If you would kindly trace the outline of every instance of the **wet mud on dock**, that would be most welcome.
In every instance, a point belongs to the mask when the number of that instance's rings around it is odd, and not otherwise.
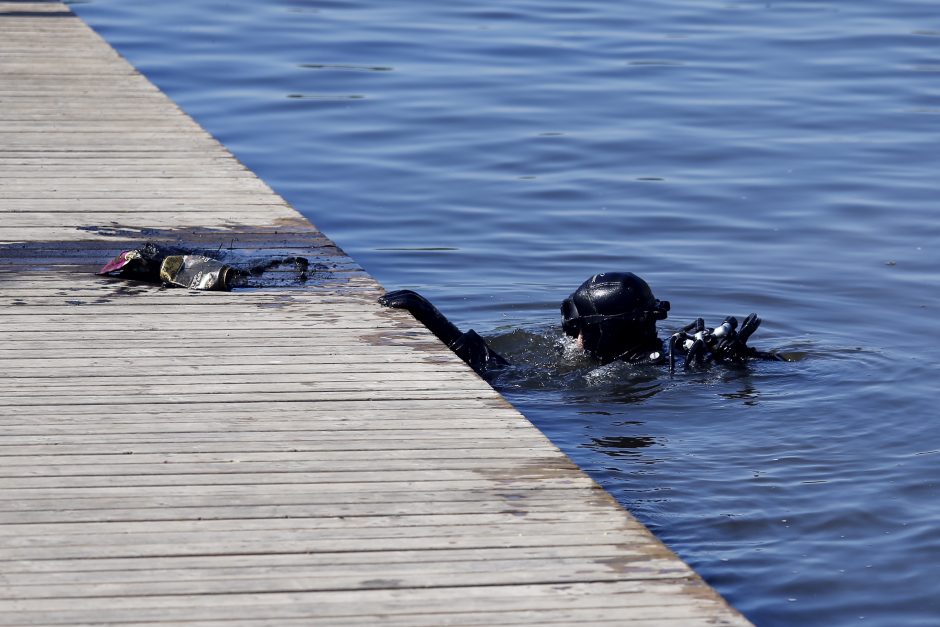
[[[61,3],[0,2],[0,565],[0,625],[526,625],[599,624],[676,626],[749,624],[571,462],[519,413],[406,313],[379,307],[380,286],[126,62]],[[199,292],[95,276],[94,271],[118,253],[150,241],[221,251],[235,259],[302,256],[311,262],[306,280],[230,292]]]

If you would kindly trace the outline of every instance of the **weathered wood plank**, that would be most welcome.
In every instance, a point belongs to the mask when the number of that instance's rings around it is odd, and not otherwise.
[[[231,498],[226,502],[211,503],[201,499],[194,505],[184,506],[177,504],[170,510],[145,502],[150,507],[135,507],[135,503],[143,502],[130,499],[84,499],[63,509],[60,502],[34,500],[18,503],[7,511],[0,512],[0,524],[21,524],[152,521],[329,517],[374,516],[378,515],[403,516],[427,514],[472,515],[484,513],[509,513],[527,516],[534,513],[551,513],[562,516],[567,512],[584,512],[584,505],[570,503],[571,491],[567,489],[553,499],[541,493],[538,499],[527,499],[524,510],[512,508],[510,504],[493,500],[483,500],[477,495],[465,495],[436,492],[423,492],[410,498],[406,493],[397,499],[393,497],[377,502],[342,503],[334,499],[324,503],[312,503],[302,495],[270,495],[265,499]],[[7,573],[16,567],[8,563],[3,571]],[[471,555],[468,560],[485,558]],[[607,556],[616,552],[606,551]],[[116,571],[120,566],[111,566]]]
[[[169,376],[184,377],[194,374],[221,376],[240,376],[249,375],[254,380],[269,378],[304,376],[313,377],[320,375],[352,377],[374,375],[378,377],[433,372],[439,377],[456,376],[465,376],[466,372],[456,361],[399,362],[376,363],[367,361],[358,366],[353,373],[347,364],[325,364],[310,360],[285,363],[275,360],[268,363],[258,362],[248,365],[231,361],[215,360],[211,363],[175,364]],[[20,361],[16,369],[6,374],[0,372],[0,383],[17,380],[52,384],[61,379],[80,379],[88,373],[88,362],[82,367],[71,367],[59,362],[53,370],[47,365],[25,368]],[[94,374],[95,379],[110,380],[116,385],[122,383],[121,378],[145,377],[152,376],[152,364],[127,360],[114,364],[101,363],[95,367]],[[126,412],[121,417],[135,416],[135,412]]]
[[[437,399],[403,397],[391,400],[375,399],[348,399],[328,401],[293,401],[265,399],[246,405],[235,403],[226,404],[217,399],[212,402],[181,404],[170,404],[154,401],[149,397],[142,399],[135,405],[117,405],[108,403],[75,405],[62,401],[46,405],[18,406],[15,412],[11,411],[6,415],[28,416],[33,415],[80,416],[97,415],[101,421],[112,415],[119,415],[127,412],[176,413],[190,414],[195,416],[215,412],[224,413],[250,408],[251,411],[267,413],[285,411],[335,412],[360,411],[383,412],[393,409],[424,408],[438,408],[442,410],[463,409],[482,411],[491,411],[494,407],[503,409],[506,405],[500,403],[502,397]],[[87,367],[94,367],[93,363]]]
[[[580,566],[580,570],[563,570],[565,566],[578,566],[577,561],[535,562],[494,562],[482,575],[478,565],[466,572],[452,566],[438,568],[428,565],[382,569],[375,568],[337,569],[335,575],[328,577],[311,576],[308,569],[280,569],[274,573],[262,572],[231,577],[209,575],[195,579],[147,580],[137,582],[131,577],[91,583],[80,575],[64,579],[63,583],[17,584],[5,586],[7,598],[42,599],[52,597],[68,598],[109,597],[122,598],[137,595],[228,594],[253,591],[299,592],[345,590],[370,587],[364,581],[384,580],[386,586],[393,580],[398,588],[427,588],[433,586],[457,587],[466,585],[483,586],[505,585],[509,582],[526,584],[578,582],[589,576],[594,581],[647,581],[661,579],[673,579],[685,573],[676,567],[674,560],[657,560],[648,558],[643,565],[613,571],[601,563]]]
[[[459,382],[466,379],[466,373],[461,370],[440,374],[429,368],[411,373],[403,380],[403,372],[336,373],[314,376],[310,374],[269,376],[263,374],[240,376],[202,376],[190,375],[152,376],[145,372],[140,373],[140,380],[147,382],[141,390],[152,391],[152,386],[161,386],[161,391],[168,391],[174,386],[187,386],[178,389],[187,390],[208,385],[221,386],[258,391],[262,390],[276,391],[283,386],[314,383],[319,387],[329,387],[333,389],[354,389],[373,382],[383,386],[405,383],[410,386],[438,382],[453,382],[459,386]],[[75,390],[85,390],[98,387],[103,391],[113,389],[115,385],[123,385],[125,380],[113,380],[120,376],[127,377],[125,373],[103,380],[97,377],[88,379],[80,377],[65,379],[61,377],[44,379],[22,377],[0,378],[0,394],[15,396],[22,394],[33,395],[44,390],[65,394]]]
[[[410,599],[397,589],[338,590],[327,594],[310,592],[255,594],[204,595],[198,599],[193,595],[133,598],[108,597],[109,610],[104,617],[96,607],[100,600],[54,599],[11,601],[0,606],[10,612],[68,612],[77,619],[93,621],[105,618],[110,621],[153,620],[196,620],[229,615],[234,608],[241,617],[287,618],[314,615],[321,617],[413,612]],[[516,586],[442,587],[423,590],[421,594],[429,612],[472,612],[483,603],[501,611],[535,609],[657,607],[659,615],[670,616],[669,606],[682,605],[687,583],[643,582],[521,584]],[[709,607],[707,601],[699,600],[693,604],[698,608]],[[747,624],[736,620],[725,624]]]
[[[328,625],[338,627],[361,624],[367,621],[387,627],[438,627],[444,619],[449,627],[509,627],[519,625],[548,625],[552,627],[582,627],[586,624],[597,625],[624,625],[631,627],[712,627],[717,624],[712,618],[701,618],[705,613],[702,609],[670,607],[667,616],[663,616],[664,612],[642,607],[629,609],[609,608],[581,610],[565,610],[554,608],[546,610],[531,610],[503,612],[478,610],[470,613],[452,612],[433,614],[397,614],[393,616],[383,613],[371,616],[351,617],[330,617],[320,620],[314,617],[301,619],[281,618],[272,620],[262,619],[236,619],[220,621],[208,620],[199,622],[199,626],[210,627],[286,627],[296,625]],[[166,622],[134,622],[141,627],[165,627]],[[80,623],[73,627],[88,627],[93,623]],[[100,627],[101,622],[96,622],[94,627]]]
[[[348,520],[343,516],[328,516],[261,518],[244,519],[239,517],[204,520],[188,519],[145,521],[73,522],[10,524],[0,525],[0,535],[8,547],[24,546],[36,538],[43,537],[51,544],[73,542],[77,536],[80,541],[94,544],[106,542],[109,534],[119,534],[130,541],[148,541],[166,538],[171,534],[235,532],[239,533],[314,530],[340,534],[352,529],[380,529],[389,534],[400,527],[420,527],[450,529],[454,527],[472,527],[502,525],[508,528],[522,528],[557,523],[559,531],[566,525],[588,524],[618,530],[643,530],[639,523],[625,524],[623,517],[615,510],[595,508],[589,511],[539,511],[522,517],[511,511],[482,513],[445,514],[441,513],[397,515],[374,514],[370,516],[358,516]]]
[[[541,458],[547,458],[547,453],[532,447],[510,449],[482,449],[478,455],[472,455],[473,449],[468,448],[437,451],[398,451],[398,455],[384,456],[381,461],[376,461],[374,453],[361,451],[326,451],[288,455],[265,453],[249,453],[233,456],[198,454],[184,458],[177,456],[140,455],[104,456],[79,455],[67,456],[45,456],[28,460],[4,458],[0,464],[0,475],[4,478],[26,477],[89,476],[102,476],[123,473],[127,475],[143,475],[246,472],[250,473],[303,471],[318,472],[333,470],[342,472],[366,470],[378,466],[390,470],[420,470],[433,460],[435,464],[447,469],[481,469],[493,464],[506,465],[541,454]],[[558,462],[565,459],[558,453]]]
[[[419,490],[378,492],[374,491],[327,493],[291,491],[277,486],[269,491],[216,492],[207,490],[196,494],[161,497],[148,494],[85,496],[64,503],[53,498],[34,498],[4,502],[3,521],[30,523],[84,521],[88,522],[181,520],[257,518],[283,518],[290,515],[328,517],[433,513],[492,512],[509,512],[519,516],[546,510],[560,512],[611,507],[609,499],[592,486],[580,487],[565,486],[544,488],[536,490],[516,489],[502,493],[428,485]],[[638,549],[648,550],[654,545],[639,543]],[[27,561],[32,569],[40,562]],[[368,556],[360,555],[361,560],[368,561]]]
[[[84,544],[85,540],[49,537],[10,539],[10,543],[30,541],[30,546],[7,546],[0,551],[0,562],[27,560],[66,559],[78,560],[144,558],[160,559],[178,557],[311,552],[377,552],[381,551],[463,549],[505,547],[526,548],[558,546],[590,546],[597,543],[587,539],[592,535],[603,538],[606,544],[635,544],[644,542],[644,530],[622,530],[608,525],[543,523],[509,525],[451,526],[409,528],[403,525],[385,529],[359,529],[344,532],[328,529],[290,529],[282,531],[220,532],[220,538],[215,542],[208,533],[161,534],[148,537],[115,535],[113,543]],[[693,573],[685,566],[685,572],[690,578]]]

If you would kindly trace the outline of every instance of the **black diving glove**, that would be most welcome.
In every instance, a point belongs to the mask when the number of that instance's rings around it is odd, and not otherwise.
[[[746,316],[739,329],[737,319],[732,316],[727,317],[720,326],[713,329],[706,328],[701,317],[674,335],[670,341],[670,371],[674,371],[676,355],[681,354],[685,356],[685,368],[710,362],[742,364],[752,358],[768,359],[775,360],[780,358],[774,354],[760,352],[747,346],[747,341],[758,328],[762,321],[755,313]]]
[[[378,299],[379,304],[387,307],[407,310],[436,336],[449,347],[460,338],[462,334],[460,330],[447,319],[437,308],[421,295],[411,290],[398,290],[387,293]]]
[[[716,362],[728,362],[742,364],[757,352],[747,346],[747,341],[763,321],[755,314],[747,315],[739,330],[737,320],[732,316],[727,317],[720,327],[716,328],[712,333],[713,342],[708,346]]]
[[[491,349],[484,339],[471,329],[464,334],[444,316],[437,308],[421,295],[411,290],[398,290],[387,293],[378,299],[379,304],[387,307],[407,310],[455,353],[481,376],[490,370],[508,365],[509,361]]]

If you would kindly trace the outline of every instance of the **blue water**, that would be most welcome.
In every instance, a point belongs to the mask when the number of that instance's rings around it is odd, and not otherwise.
[[[757,625],[940,625],[940,427],[935,410],[940,299],[940,13],[935,2],[791,2],[480,0],[469,2],[346,0],[163,0],[157,3],[95,0],[72,6],[151,79],[389,288],[418,288],[463,328],[475,327],[518,364],[493,384]],[[675,376],[620,366],[596,369],[562,355],[557,304],[586,277],[604,269],[635,271],[674,307],[661,335],[700,315],[715,324],[725,315],[759,312],[766,322],[750,344],[800,355],[799,361]]]

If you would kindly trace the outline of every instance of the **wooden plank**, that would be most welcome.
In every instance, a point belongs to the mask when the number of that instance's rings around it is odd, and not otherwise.
[[[574,560],[554,560],[547,564],[543,562],[494,562],[482,577],[476,564],[466,572],[449,564],[440,569],[423,563],[416,566],[378,569],[374,566],[346,569],[335,568],[335,574],[329,577],[314,577],[309,574],[309,568],[289,569],[283,567],[274,572],[243,573],[236,577],[212,575],[191,579],[145,580],[138,582],[132,577],[116,578],[110,581],[92,582],[82,575],[61,578],[63,583],[17,584],[6,587],[6,592],[10,597],[40,599],[52,597],[79,598],[112,596],[123,597],[134,595],[229,594],[241,591],[263,591],[273,589],[278,591],[347,590],[362,586],[364,580],[393,580],[401,588],[426,588],[431,586],[502,585],[509,581],[522,583],[577,582],[588,576],[597,581],[644,581],[675,578],[679,572],[672,561],[647,559],[646,565],[614,572],[602,564],[583,565]],[[567,566],[581,566],[582,573],[563,570]]]
[[[264,378],[291,377],[301,375],[308,378],[321,375],[354,377],[374,375],[378,377],[394,375],[399,376],[415,373],[433,372],[439,376],[466,376],[465,370],[454,360],[437,360],[418,363],[375,362],[365,361],[352,372],[347,364],[326,364],[308,359],[309,364],[302,361],[284,363],[276,360],[266,363],[259,361],[247,365],[231,361],[217,360],[207,364],[196,363],[176,364],[167,376],[176,377],[185,377],[191,374],[238,377],[245,375]],[[81,380],[88,372],[87,363],[73,368],[59,362],[53,370],[46,365],[28,368],[18,361],[16,369],[0,376],[0,383],[20,381],[25,382],[54,383],[60,379],[72,379]],[[106,363],[96,364],[93,377],[100,380],[111,380],[130,377],[144,377],[153,376],[152,365],[131,360],[125,360],[110,365]],[[135,415],[125,412],[122,416]],[[123,381],[112,381],[117,385]]]
[[[340,516],[285,517],[275,518],[219,518],[211,520],[185,519],[148,521],[73,522],[6,524],[0,526],[0,534],[7,548],[24,546],[41,537],[49,546],[77,542],[92,544],[107,543],[109,534],[119,534],[130,543],[143,542],[163,542],[177,534],[233,532],[237,533],[270,532],[274,535],[284,531],[306,530],[345,536],[352,530],[369,529],[380,530],[384,534],[397,533],[401,527],[420,527],[430,529],[421,533],[451,533],[454,527],[504,526],[508,529],[529,528],[556,523],[555,531],[563,531],[566,525],[572,526],[580,524],[615,530],[643,531],[638,523],[625,526],[623,517],[616,511],[596,509],[592,511],[543,511],[520,517],[514,512],[493,512],[487,513],[384,515],[358,516],[348,520]]]
[[[292,490],[293,486],[277,486],[265,491],[204,490],[194,494],[161,496],[154,494],[81,496],[66,503],[53,498],[31,498],[4,502],[3,523],[31,523],[81,521],[97,522],[108,521],[279,518],[292,515],[303,516],[338,517],[370,515],[408,515],[426,513],[506,512],[519,516],[548,509],[557,512],[610,507],[609,500],[593,486],[570,486],[540,487],[536,490],[521,488],[499,493],[490,493],[472,488],[454,489],[451,484],[425,485],[421,490],[353,491],[325,493]],[[43,562],[28,561],[17,565],[28,564],[31,569]],[[652,545],[641,543],[636,546],[647,551]]]
[[[210,533],[172,533],[132,535],[109,534],[115,541],[95,543],[93,537],[70,538],[65,536],[9,538],[11,545],[0,550],[0,562],[29,560],[68,559],[72,560],[150,558],[155,566],[164,558],[240,554],[348,552],[382,552],[392,550],[422,550],[426,551],[504,547],[527,548],[561,546],[593,546],[590,536],[603,537],[606,544],[635,544],[644,542],[644,530],[623,530],[604,523],[548,523],[516,523],[508,525],[458,525],[408,527],[402,524],[392,528],[364,528],[341,531],[330,529],[307,529],[223,531],[215,541]],[[691,578],[692,572],[676,560],[675,566]],[[272,592],[269,588],[258,592]]]
[[[203,387],[208,384],[245,389],[276,391],[276,387],[297,384],[309,384],[314,380],[317,385],[334,389],[354,389],[371,382],[391,386],[402,383],[411,384],[451,381],[456,384],[467,379],[464,371],[455,371],[441,374],[427,367],[412,373],[403,381],[403,372],[347,372],[323,374],[314,377],[310,373],[268,376],[264,373],[238,376],[206,377],[200,380],[191,374],[162,376],[141,372],[139,376],[141,381],[145,381],[147,387],[141,390],[150,390],[154,386],[161,386],[163,391],[169,391],[175,384],[181,390],[191,390],[195,387]],[[128,373],[120,373],[108,378],[95,377],[49,378],[41,379],[26,377],[0,378],[0,393],[15,396],[20,394],[33,395],[44,390],[51,390],[61,394],[76,390],[80,391],[96,388],[112,390],[115,384],[123,386],[126,380],[111,381],[119,377],[126,377]]]
[[[0,2],[0,417],[0,625],[158,624],[163,625],[622,625],[663,627],[749,624],[471,370],[405,313],[378,306],[379,285],[58,2]],[[268,272],[263,287],[229,293],[200,293],[98,277],[92,273],[116,254],[149,240],[213,250],[241,263],[277,256],[304,255],[313,264],[304,285],[283,285],[286,273]]]
[[[203,454],[193,459],[170,459],[166,456],[148,455],[133,455],[119,456],[116,460],[102,456],[44,456],[48,463],[39,463],[34,459],[6,459],[0,466],[0,477],[10,479],[18,477],[107,476],[122,473],[126,476],[148,475],[226,473],[324,472],[329,471],[345,472],[362,471],[379,466],[386,470],[422,470],[433,460],[436,467],[448,470],[473,470],[509,467],[540,452],[532,447],[511,449],[485,449],[475,456],[470,448],[440,451],[430,454],[426,451],[406,450],[377,462],[373,452],[341,451],[284,455],[250,453],[224,458],[218,455],[213,458]],[[565,461],[559,452],[558,463]],[[542,459],[547,457],[542,450]]]
[[[199,445],[198,450],[219,450],[215,447],[246,445],[245,450],[257,450],[253,447],[268,443],[276,448],[285,441],[284,435],[264,430],[223,437],[211,432],[117,434],[105,438],[98,434],[48,435],[24,437],[10,436],[2,445],[4,454],[22,454],[23,449],[32,446],[52,445],[54,452],[82,452],[81,445],[87,446],[85,451],[145,452],[148,445],[159,445],[162,450],[187,450],[194,445]],[[361,432],[310,429],[292,432],[295,447],[284,446],[285,450],[381,450],[381,444],[373,444],[377,436],[384,438],[390,447],[414,448],[455,447],[464,448],[489,438],[492,442],[507,434],[470,432],[459,430],[445,433],[403,429],[379,429]],[[535,434],[517,433],[513,446],[528,447],[547,444]],[[554,449],[546,449],[546,453]]]
[[[311,503],[301,495],[269,495],[265,501],[260,499],[231,498],[228,502],[211,503],[200,498],[197,504],[184,507],[179,505],[170,510],[153,506],[148,507],[134,506],[137,502],[127,499],[83,499],[74,506],[63,508],[60,503],[37,500],[25,501],[6,511],[0,512],[0,525],[19,524],[106,522],[242,519],[374,516],[378,515],[407,516],[424,514],[445,515],[471,515],[483,513],[509,513],[526,516],[537,513],[551,513],[562,516],[569,512],[583,512],[581,504],[573,505],[568,500],[572,493],[568,489],[555,498],[542,497],[527,500],[525,510],[513,510],[510,505],[493,500],[481,500],[478,495],[465,495],[436,492],[423,492],[417,496],[408,498],[407,494],[398,499],[390,498],[379,503],[372,502],[344,503],[332,499],[325,503]],[[486,559],[479,556],[468,556],[467,561]],[[4,572],[8,573],[12,567],[7,563]]]
[[[456,549],[443,549],[433,556],[421,551],[384,551],[379,565],[374,558],[365,560],[360,552],[317,554],[302,558],[295,554],[226,556],[216,556],[212,559],[182,557],[164,562],[159,569],[136,569],[134,559],[98,560],[94,569],[77,571],[65,560],[54,560],[42,564],[42,570],[32,569],[20,571],[17,563],[8,563],[6,573],[17,573],[16,586],[34,586],[46,582],[54,584],[65,582],[81,577],[84,583],[120,583],[122,576],[137,583],[149,582],[194,581],[205,579],[251,579],[263,572],[272,577],[300,575],[314,579],[328,579],[329,570],[312,571],[306,562],[315,561],[320,566],[334,567],[337,574],[353,575],[366,573],[379,567],[386,577],[394,573],[413,576],[433,573],[439,575],[454,573],[470,574],[480,569],[481,561],[489,562],[492,572],[505,573],[534,569],[570,575],[569,567],[578,565],[578,549],[563,547],[500,547],[475,551]],[[611,568],[611,561],[602,559],[617,549],[611,544],[600,544],[586,549],[597,562],[582,565],[591,568],[596,575],[606,574],[616,576],[619,568]],[[668,558],[668,551],[658,554],[641,551],[625,552],[620,567],[628,569],[650,558]],[[649,578],[662,578],[665,572],[674,571],[675,564],[665,559],[653,562]],[[643,578],[638,572],[633,578]],[[45,591],[35,590],[34,595]]]
[[[438,408],[442,410],[464,409],[490,412],[498,401],[496,397],[478,398],[422,399],[403,394],[402,397],[390,400],[380,399],[348,399],[328,401],[293,401],[266,399],[256,401],[250,405],[226,404],[217,399],[206,403],[170,404],[152,400],[149,396],[134,405],[118,405],[106,403],[74,405],[61,402],[44,405],[28,406],[18,406],[14,413],[19,416],[50,415],[88,416],[96,415],[103,421],[107,416],[123,414],[127,412],[146,412],[155,414],[170,413],[198,415],[215,412],[225,413],[250,407],[251,411],[261,413],[305,411],[314,412],[329,412],[368,411],[379,413],[391,410],[414,408]]]
[[[106,619],[110,622],[141,620],[201,620],[230,615],[233,609],[243,618],[292,618],[313,615],[321,618],[370,614],[398,614],[412,609],[409,597],[398,590],[381,588],[336,591],[329,593],[304,592],[259,594],[241,593],[202,596],[197,599],[192,595],[129,598],[107,597],[109,610],[104,616],[96,607],[97,599],[52,599],[11,601],[3,604],[9,612],[68,612],[76,619],[90,621]],[[501,611],[601,608],[656,607],[659,615],[669,616],[673,605],[681,605],[686,582],[625,582],[562,583],[558,582],[491,587],[487,586],[440,587],[421,590],[427,613],[474,612],[482,603]],[[694,604],[699,610],[710,606],[707,602],[698,599]],[[724,624],[747,624],[739,619]]]
[[[198,625],[208,627],[228,627],[232,626],[275,627],[299,625],[333,625],[338,626],[362,624],[366,620],[371,620],[373,624],[381,624],[385,627],[438,627],[443,619],[450,627],[473,627],[483,625],[487,627],[507,627],[525,624],[548,625],[552,627],[581,627],[585,624],[598,625],[626,625],[630,627],[713,627],[716,623],[710,618],[702,618],[702,610],[671,607],[667,616],[650,608],[636,608],[629,611],[610,608],[579,610],[561,610],[557,609],[504,612],[476,611],[471,613],[449,612],[445,614],[397,614],[393,616],[383,613],[368,617],[329,617],[322,621],[315,618],[305,618],[299,619],[281,618],[271,621],[264,619],[239,619],[220,621],[200,621]],[[134,622],[141,627],[166,626],[165,622],[148,622]],[[100,626],[101,622],[77,624],[73,627]]]

